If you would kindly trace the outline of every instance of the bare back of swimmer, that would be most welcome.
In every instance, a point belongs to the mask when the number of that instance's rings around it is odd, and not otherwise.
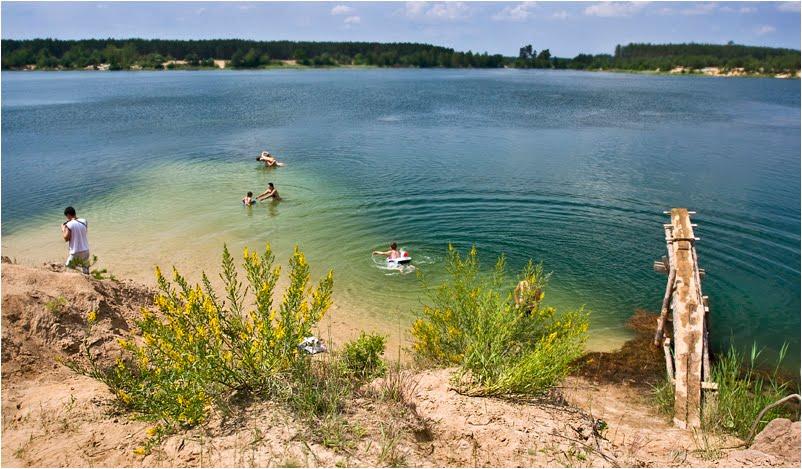
[[[390,246],[390,250],[386,251],[373,251],[373,255],[383,255],[390,259],[395,259],[401,257],[401,253],[397,248],[397,244],[393,241]]]

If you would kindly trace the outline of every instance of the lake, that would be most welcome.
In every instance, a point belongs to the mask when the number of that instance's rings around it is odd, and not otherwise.
[[[2,253],[30,264],[63,260],[66,251],[59,232],[64,206],[73,205],[90,223],[90,245],[100,264],[115,275],[153,283],[152,266],[175,266],[197,281],[200,269],[215,274],[224,242],[237,254],[245,246],[259,250],[269,241],[283,263],[296,243],[305,251],[316,276],[329,267],[335,270],[334,330],[378,329],[400,339],[425,298],[417,276],[382,270],[370,253],[394,240],[411,252],[418,270],[434,281],[441,278],[448,243],[464,250],[475,244],[488,267],[503,252],[512,271],[532,258],[554,273],[545,301],[562,309],[586,306],[591,312],[591,349],[611,348],[630,336],[624,325],[636,308],[659,310],[667,277],[652,271],[652,262],[665,254],[663,211],[679,205],[696,211],[699,265],[707,271],[702,290],[710,297],[712,343],[719,349],[731,341],[745,349],[755,342],[773,352],[784,341],[791,343],[791,366],[799,365],[800,327],[800,86],[797,80],[743,79],[525,70],[375,70],[180,71],[176,72],[2,72]],[[247,209],[239,203],[246,191],[262,192],[269,181],[276,184],[284,200]],[[287,167],[266,170],[253,160],[261,149],[270,149]]]

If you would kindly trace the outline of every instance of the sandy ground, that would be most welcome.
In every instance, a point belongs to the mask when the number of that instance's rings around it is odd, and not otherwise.
[[[144,443],[149,425],[119,412],[105,386],[60,364],[60,357],[75,357],[85,336],[85,313],[91,309],[98,311],[98,323],[88,340],[96,345],[104,359],[112,360],[117,354],[115,338],[127,333],[140,308],[150,303],[151,292],[133,283],[89,280],[81,275],[15,265],[2,264],[2,444],[0,460],[3,466],[239,466],[454,466],[577,467],[774,466],[799,467],[799,423],[774,421],[750,449],[738,448],[739,440],[672,428],[666,418],[658,415],[644,386],[595,379],[592,375],[571,377],[549,397],[538,401],[518,401],[462,396],[449,387],[449,370],[404,371],[405,399],[398,401],[379,400],[375,391],[385,385],[380,378],[349,403],[344,413],[352,436],[343,442],[321,441],[319,433],[293,418],[285,409],[263,402],[242,406],[229,415],[215,415],[206,425],[167,437],[146,456],[133,451]],[[609,426],[599,434],[592,429],[599,418]]]

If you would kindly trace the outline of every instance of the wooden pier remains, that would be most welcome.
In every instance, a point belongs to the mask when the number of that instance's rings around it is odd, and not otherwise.
[[[654,344],[663,347],[668,377],[674,384],[674,424],[682,429],[700,427],[704,391],[717,389],[716,383],[710,383],[710,367],[708,347],[708,308],[707,297],[702,295],[701,282],[705,272],[698,267],[695,241],[700,239],[695,237],[690,217],[694,213],[684,208],[673,208],[670,212],[670,223],[663,225],[668,255],[654,263],[654,270],[668,274],[668,278],[657,327]]]

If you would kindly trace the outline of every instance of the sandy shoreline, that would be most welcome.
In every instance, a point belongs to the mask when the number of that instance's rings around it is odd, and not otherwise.
[[[700,438],[698,434],[672,427],[666,417],[658,414],[646,386],[606,373],[603,380],[581,374],[567,378],[553,398],[528,402],[464,396],[454,392],[449,383],[450,370],[409,370],[406,379],[410,384],[403,404],[377,400],[369,393],[360,395],[343,410],[348,422],[363,429],[347,447],[328,446],[283,409],[268,401],[250,403],[231,416],[217,415],[201,426],[170,435],[144,455],[139,450],[151,425],[117,410],[105,385],[60,365],[58,357],[75,358],[83,339],[86,308],[97,308],[97,323],[89,339],[96,344],[100,360],[111,363],[119,351],[116,339],[129,333],[140,308],[150,303],[150,289],[134,282],[95,281],[77,274],[10,264],[2,264],[3,317],[3,415],[2,466],[211,466],[215,467],[292,466],[514,466],[547,467],[562,466],[799,467],[799,424],[780,423],[781,428],[796,425],[795,438],[775,431],[769,443],[759,439],[750,449],[740,449],[738,439],[719,435]],[[588,424],[602,418],[609,427],[602,439],[588,433]],[[64,301],[54,314],[53,299],[64,297]]]
[[[374,311],[370,311],[353,298],[342,298],[337,291],[338,274],[335,270],[334,303],[319,324],[319,335],[335,344],[347,341],[357,337],[362,330],[382,334],[387,337],[387,350],[392,352],[392,356],[400,355],[406,360],[406,348],[410,343],[409,328],[415,316],[415,310],[396,314],[389,310],[385,316],[377,316]],[[158,264],[161,269],[166,270],[174,266],[193,284],[200,282],[202,272],[206,272],[215,288],[222,288],[223,284],[218,275],[219,269],[219,260],[216,256],[201,262],[197,259],[183,259],[179,262],[167,263],[163,262]],[[146,267],[139,264],[117,263],[115,258],[105,257],[98,262],[98,268],[107,268],[115,277],[140,284],[152,288],[156,287],[153,271],[156,265]],[[608,352],[618,348],[633,336],[622,323],[619,327],[613,329],[601,328],[591,329],[592,333],[586,345],[587,352]],[[58,258],[48,254],[33,256],[17,255],[17,251],[11,246],[3,246],[3,254],[18,264],[37,268],[62,263]],[[277,287],[281,290],[287,285],[286,276],[281,276]],[[279,258],[276,265],[283,265],[283,260]],[[316,281],[317,277],[313,272],[312,280]],[[244,278],[244,272],[240,271],[241,278]]]

